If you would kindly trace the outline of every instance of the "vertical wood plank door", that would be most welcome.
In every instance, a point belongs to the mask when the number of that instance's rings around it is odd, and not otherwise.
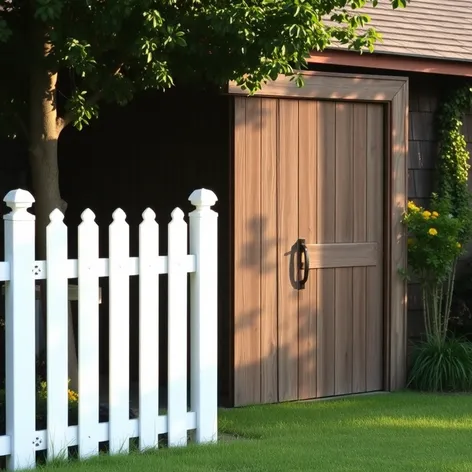
[[[236,405],[307,399],[384,390],[384,224],[384,192],[385,130],[384,105],[378,103],[236,97],[235,102],[235,207],[234,272],[235,288],[234,311],[234,388]]]
[[[279,257],[278,294],[279,366],[278,371],[279,401],[315,398],[383,390],[384,345],[383,258],[384,197],[383,190],[384,136],[383,105],[352,102],[323,102],[311,100],[280,100],[279,137],[281,143],[278,161],[280,178],[278,215]],[[293,265],[285,263],[286,254],[292,254]],[[293,111],[287,120],[287,108]],[[299,284],[307,276],[305,285]],[[294,240],[297,232],[299,241]]]
[[[304,117],[299,128],[299,141],[303,143],[317,137],[311,148],[299,149],[299,188],[292,191],[298,195],[299,238],[305,241],[309,264],[302,259],[303,266],[299,271],[299,278],[308,277],[304,288],[299,287],[299,373],[299,399],[331,396],[382,390],[384,373],[384,310],[383,287],[384,194],[383,190],[384,150],[384,109],[382,105],[351,102],[319,102],[315,119]],[[305,327],[312,325],[316,318],[317,333]]]

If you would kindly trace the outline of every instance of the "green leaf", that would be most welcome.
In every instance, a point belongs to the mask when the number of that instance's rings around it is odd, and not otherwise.
[[[406,7],[409,0],[392,0],[392,4],[393,8],[404,8]]]

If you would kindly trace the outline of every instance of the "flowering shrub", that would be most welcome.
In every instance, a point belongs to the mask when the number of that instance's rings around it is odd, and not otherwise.
[[[435,204],[435,209],[431,211],[417,206],[412,202],[408,202],[408,208],[403,218],[403,222],[406,226],[408,231],[408,262],[410,274],[415,276],[421,283],[435,284],[446,280],[454,266],[456,260],[463,252],[460,236],[462,224],[461,220],[450,213],[448,202],[443,201]]]
[[[464,224],[461,218],[453,215],[450,201],[445,198],[440,200],[433,194],[433,204],[435,209],[430,211],[417,206],[412,202],[408,202],[408,208],[402,219],[408,231],[408,270],[407,275],[414,275],[418,280],[422,289],[424,324],[427,339],[445,340],[448,329],[457,260],[463,251],[461,240]]]

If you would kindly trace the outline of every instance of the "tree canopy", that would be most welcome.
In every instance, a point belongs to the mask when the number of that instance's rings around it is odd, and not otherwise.
[[[368,27],[369,17],[359,9],[368,4],[376,6],[378,0],[43,0],[0,0],[0,111],[5,119],[0,130],[16,136],[21,130],[28,135],[29,110],[28,102],[32,100],[31,85],[35,67],[46,69],[51,75],[58,74],[57,95],[58,117],[61,127],[73,122],[79,129],[97,115],[101,100],[126,104],[140,90],[169,88],[178,80],[204,79],[221,86],[231,79],[253,91],[265,80],[303,68],[310,51],[324,49],[335,41],[357,50],[371,50],[379,35],[374,29]],[[407,0],[386,0],[394,8],[405,7]],[[49,92],[56,93],[55,85]]]

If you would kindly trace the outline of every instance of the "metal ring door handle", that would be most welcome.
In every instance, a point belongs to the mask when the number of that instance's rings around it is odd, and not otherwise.
[[[298,239],[298,267],[299,271],[303,271],[303,278],[299,281],[298,286],[299,290],[304,290],[309,276],[310,265],[309,254],[305,239]]]

